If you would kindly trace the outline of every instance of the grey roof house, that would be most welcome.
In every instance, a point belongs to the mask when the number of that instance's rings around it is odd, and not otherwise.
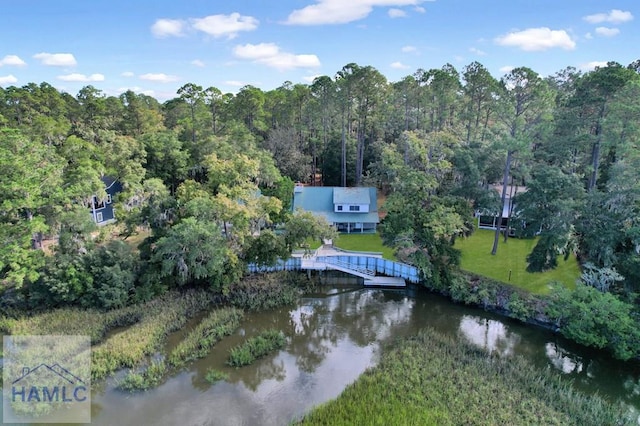
[[[324,218],[339,231],[348,233],[357,232],[375,232],[379,219],[377,207],[377,188],[369,187],[348,188],[338,187],[310,187],[297,185],[294,190],[292,207],[294,211],[300,209],[313,213]]]

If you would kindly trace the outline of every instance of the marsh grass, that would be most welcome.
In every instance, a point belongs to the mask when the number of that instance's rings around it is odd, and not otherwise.
[[[164,360],[155,360],[150,363],[146,369],[140,372],[136,372],[132,370],[126,375],[122,381],[117,384],[120,389],[127,390],[131,392],[140,391],[145,391],[154,387],[155,387],[161,383],[167,371],[167,368]]]
[[[549,371],[538,369],[520,358],[501,358],[471,345],[455,341],[432,330],[425,330],[417,336],[401,341],[384,353],[380,364],[364,373],[335,400],[317,407],[299,422],[304,425],[361,425],[517,425],[620,425],[633,424],[620,406],[610,404],[599,397],[584,395],[573,389],[567,381]]]
[[[106,312],[93,309],[64,308],[37,314],[33,316],[16,319],[4,318],[3,327],[9,335],[31,335],[35,334],[42,335],[52,334],[69,335],[85,335],[90,336],[92,345],[102,341],[108,332],[114,328],[133,324],[141,320],[142,314],[139,307],[131,306]]]
[[[3,318],[2,325],[7,333],[13,335],[89,335],[92,343],[92,361],[91,376],[93,380],[103,379],[120,368],[133,368],[147,357],[157,351],[168,334],[181,328],[188,319],[212,305],[214,296],[205,290],[181,292],[172,292],[147,303],[105,312],[91,309],[85,310],[70,308],[59,309],[20,318]],[[108,336],[109,330],[128,325],[126,329]]]
[[[158,351],[169,333],[176,331],[183,327],[188,320],[212,304],[212,295],[204,291],[191,291],[182,294],[170,293],[149,303],[140,306],[144,313],[142,318],[139,322],[123,331],[112,336],[100,344],[94,347],[92,353],[92,379],[102,379],[121,368],[133,368],[146,357]]]
[[[271,274],[251,275],[246,277],[239,283],[231,288],[227,297],[229,303],[241,309],[252,311],[272,309],[277,307],[289,305],[293,304],[300,296],[305,286],[308,285],[308,280],[304,274],[293,272],[279,272]]]
[[[225,336],[232,334],[234,330],[238,327],[243,316],[243,312],[235,308],[225,308],[215,310],[206,317],[192,330],[185,337],[173,350],[168,359],[169,365],[173,367],[179,367],[190,361],[201,358],[207,355],[212,347]]]
[[[256,336],[249,339],[242,344],[231,349],[229,358],[227,363],[231,366],[238,367],[244,366],[252,364],[255,360],[265,356],[274,351],[283,347],[286,343],[286,338],[281,331],[273,329],[269,329]]]
[[[227,380],[229,375],[225,373],[218,370],[216,370],[211,368],[207,370],[205,377],[206,381],[212,384],[222,380]]]
[[[0,317],[0,330],[7,335],[87,335],[91,337],[92,349],[91,380],[102,380],[121,368],[135,369],[151,357],[161,351],[168,334],[182,329],[190,319],[203,311],[222,304],[237,306],[211,313],[209,322],[196,327],[174,351],[170,363],[163,364],[166,375],[171,367],[180,366],[189,361],[204,356],[221,336],[234,330],[242,317],[241,309],[260,310],[273,308],[294,303],[302,293],[302,289],[310,284],[303,274],[279,273],[247,277],[233,286],[227,296],[204,290],[191,290],[180,292],[170,292],[149,302],[105,312],[93,309],[65,308],[32,314],[19,313]],[[135,389],[148,388],[148,383],[155,383],[160,366],[152,363],[148,369],[141,372],[130,371],[125,386]]]

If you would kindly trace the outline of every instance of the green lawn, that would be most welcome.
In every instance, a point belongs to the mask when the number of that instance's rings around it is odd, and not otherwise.
[[[338,238],[334,242],[334,246],[345,250],[358,251],[382,252],[384,259],[396,260],[393,248],[383,245],[380,235],[376,233],[374,234],[340,234]]]
[[[140,228],[138,232],[128,237],[124,242],[130,245],[132,249],[137,250],[142,242],[151,235],[151,229],[144,229]]]
[[[573,255],[566,262],[562,257],[558,257],[558,266],[553,270],[540,273],[531,273],[526,271],[526,258],[536,244],[536,239],[523,239],[509,238],[506,244],[501,236],[497,254],[492,257],[491,252],[493,243],[494,231],[488,230],[476,230],[472,236],[456,240],[455,247],[462,251],[461,268],[470,272],[515,285],[533,293],[544,294],[549,291],[549,283],[553,281],[561,282],[569,288],[573,289],[580,274],[579,264]]]

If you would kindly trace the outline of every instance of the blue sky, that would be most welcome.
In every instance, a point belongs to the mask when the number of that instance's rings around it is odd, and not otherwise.
[[[372,65],[391,81],[397,81],[419,69],[439,68],[448,62],[460,70],[473,61],[480,61],[498,78],[512,67],[527,66],[546,77],[570,65],[584,71],[613,60],[625,65],[640,58],[640,3],[636,0],[435,0],[186,0],[84,0],[5,0],[0,3],[0,87],[46,82],[75,95],[80,88],[90,84],[110,95],[117,95],[128,89],[151,95],[161,100],[174,97],[179,86],[191,82],[207,87],[214,86],[225,92],[235,92],[244,85],[251,84],[265,90],[275,89],[284,82],[309,83],[318,75],[332,76],[346,64]]]

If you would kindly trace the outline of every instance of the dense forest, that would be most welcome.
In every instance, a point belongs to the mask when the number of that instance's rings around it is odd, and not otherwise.
[[[386,243],[396,248],[400,259],[419,266],[426,280],[445,283],[453,280],[459,256],[453,248],[454,238],[474,232],[473,212],[498,215],[513,183],[529,189],[518,197],[510,222],[518,237],[539,237],[527,261],[531,272],[554,268],[558,255],[576,255],[584,267],[583,282],[635,306],[640,278],[640,60],[626,66],[613,62],[585,73],[569,67],[545,78],[527,67],[515,68],[498,80],[478,61],[458,70],[448,63],[439,69],[421,70],[391,83],[376,68],[349,63],[332,76],[317,77],[311,85],[286,83],[270,92],[247,85],[234,94],[189,83],[181,87],[174,98],[164,102],[130,91],[112,97],[89,85],[74,96],[45,83],[0,89],[0,277],[5,292],[4,303],[33,308],[72,305],[112,308],[149,299],[173,287],[203,285],[224,291],[244,273],[246,262],[272,263],[308,239],[332,232],[310,215],[288,212],[293,183],[342,186],[369,185],[378,187],[387,198],[381,232]],[[116,177],[125,190],[116,198],[119,230],[125,238],[142,228],[151,230],[139,253],[122,241],[97,232],[86,207],[93,197],[106,198],[102,176]],[[53,250],[45,248],[47,240],[56,240]]]

